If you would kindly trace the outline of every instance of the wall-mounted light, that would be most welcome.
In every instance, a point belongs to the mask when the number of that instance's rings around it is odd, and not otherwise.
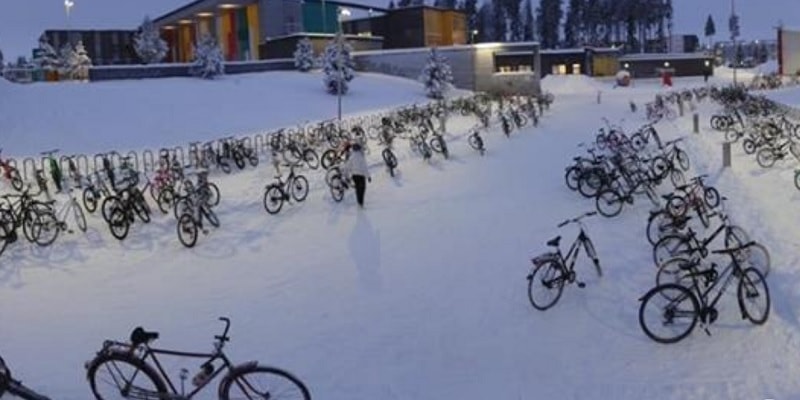
[[[666,68],[670,67],[670,63],[667,61],[664,62],[664,67],[668,67]]]
[[[169,25],[162,27],[162,29],[167,30],[171,30],[175,29],[175,27],[170,25]]]
[[[628,63],[624,63],[623,67],[626,69],[629,69],[630,68],[630,64]]]
[[[211,12],[201,12],[196,14],[197,17],[205,18],[209,17],[213,17],[215,15]]]
[[[706,66],[704,67],[708,67],[710,66],[710,62],[709,60],[705,60],[704,65]]]
[[[235,4],[221,4],[217,7],[223,9],[232,9],[237,7],[237,5]]]
[[[183,19],[178,21],[179,24],[189,24],[193,23],[193,21],[188,19]]]

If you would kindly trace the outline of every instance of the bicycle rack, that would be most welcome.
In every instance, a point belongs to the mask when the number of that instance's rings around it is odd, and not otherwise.
[[[34,180],[35,178],[36,164],[36,160],[32,157],[27,157],[23,159],[23,174],[25,180]]]
[[[122,160],[121,159],[122,157],[120,153],[114,150],[111,151],[107,153],[108,157],[111,162],[112,167],[117,168],[122,164]]]
[[[156,170],[157,168],[155,161],[155,156],[152,150],[146,149],[142,153],[143,172],[151,172]]]
[[[174,158],[180,161],[180,165],[184,166],[186,165],[186,161],[185,154],[183,147],[179,146],[176,146],[172,148]]]
[[[127,157],[133,160],[133,162],[134,170],[139,171],[140,171],[139,165],[140,167],[140,165],[138,153],[134,151],[129,151],[127,155]]]

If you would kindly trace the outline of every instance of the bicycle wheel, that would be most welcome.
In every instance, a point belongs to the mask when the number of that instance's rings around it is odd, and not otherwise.
[[[108,222],[110,217],[110,212],[115,208],[121,208],[122,206],[121,202],[120,197],[115,195],[104,198],[100,207],[102,213],[103,219]]]
[[[720,200],[720,196],[718,191],[713,187],[706,187],[704,191],[704,200],[706,204],[709,208],[716,208],[719,204]]]
[[[311,400],[310,392],[302,381],[290,373],[277,368],[256,365],[245,369],[239,369],[224,380],[219,390],[220,400],[259,399],[281,400],[286,399],[294,399]]]
[[[98,200],[97,195],[94,190],[90,188],[86,188],[83,192],[82,198],[84,207],[91,213],[94,213],[97,207]]]
[[[8,229],[8,225],[5,223],[0,223],[0,254],[1,256],[9,243],[12,239],[11,238],[12,233]],[[0,392],[0,396],[2,396],[2,382],[0,381]],[[3,378],[0,372],[0,380]]]
[[[531,303],[534,308],[541,311],[545,311],[554,305],[559,299],[562,293],[566,277],[566,273],[561,264],[554,259],[552,259],[535,266],[532,272],[528,277],[528,296]]]
[[[776,160],[775,154],[771,148],[763,148],[757,152],[756,157],[757,162],[761,167],[765,168],[769,168],[773,166]]]
[[[474,134],[469,136],[468,140],[468,144],[475,150],[480,151],[482,150],[484,146],[482,138],[478,135]]]
[[[313,149],[307,149],[303,151],[303,158],[307,165],[313,170],[319,169],[320,163],[319,157]]]
[[[666,262],[673,258],[680,257],[686,257],[690,256],[690,246],[683,236],[674,234],[662,237],[656,244],[653,249],[653,257],[655,265],[658,268]]]
[[[92,392],[96,400],[127,399],[152,399],[167,398],[167,388],[154,370],[148,365],[140,360],[121,353],[106,353],[92,360],[87,371],[87,375]]]
[[[725,233],[725,244],[726,248],[733,248],[745,245],[749,242],[749,235],[741,227],[734,225],[729,225]]]
[[[145,223],[149,223],[151,219],[150,218],[150,213],[148,207],[140,201],[134,200],[131,206],[132,208],[140,220]]]
[[[74,218],[77,226],[83,232],[87,232],[87,224],[85,215],[82,208],[79,205],[76,200],[73,199],[73,203],[72,206]]]
[[[631,136],[631,145],[632,149],[636,152],[638,152],[644,149],[647,143],[644,137],[641,133],[635,133],[635,134]]]
[[[393,152],[388,148],[385,148],[382,152],[382,157],[384,161],[389,169],[393,169],[397,167],[398,163],[397,159]]]
[[[648,337],[659,343],[666,344],[675,343],[686,337],[693,329],[697,323],[699,311],[699,304],[697,298],[685,287],[675,284],[665,284],[653,288],[640,299],[639,322],[641,328]]]
[[[55,241],[60,232],[60,223],[52,213],[48,212],[44,212],[42,213],[37,213],[37,216],[32,225],[33,235],[35,243],[44,247],[48,246]]]
[[[672,195],[667,202],[666,209],[669,214],[672,218],[679,218],[684,216],[688,210],[688,206],[686,201],[683,196],[677,195]]]
[[[158,196],[157,203],[159,208],[163,214],[167,214],[172,205],[174,201],[175,196],[174,192],[172,188],[166,188],[161,190]]]
[[[299,202],[303,201],[307,197],[309,190],[309,185],[307,179],[302,175],[296,175],[291,184],[291,194],[294,199]]]
[[[201,205],[200,211],[205,218],[211,225],[215,227],[219,227],[220,226],[220,222],[216,214],[210,207],[202,206]]]
[[[121,240],[125,239],[129,231],[130,224],[127,216],[123,210],[119,207],[115,207],[110,213],[108,223],[111,233],[116,239]]]
[[[682,257],[677,258],[673,258],[667,261],[660,266],[656,275],[656,286],[659,286],[667,284],[676,284],[688,289],[691,289],[694,283],[693,279],[690,275],[691,266],[691,261]],[[666,292],[661,294],[667,294]]]
[[[753,140],[748,138],[743,141],[743,149],[746,154],[753,154],[756,150],[756,145],[754,141]]]
[[[686,184],[685,176],[683,172],[679,169],[672,169],[670,172],[670,179],[673,185],[673,187],[678,187],[682,186]]]
[[[649,217],[646,232],[647,238],[650,244],[654,245],[666,234],[674,232],[677,228],[674,224],[673,219],[663,210]]]
[[[345,191],[344,184],[340,176],[333,176],[329,185],[330,191],[333,199],[337,202],[342,201]]]
[[[737,296],[740,308],[744,317],[754,324],[759,325],[764,324],[768,318],[770,309],[770,300],[769,291],[764,277],[756,268],[746,268],[740,278],[737,290]]]
[[[585,197],[590,198],[595,197],[603,187],[605,174],[596,169],[592,169],[585,171],[580,171],[578,183],[578,192]]]
[[[193,247],[196,243],[198,235],[198,227],[196,222],[192,216],[188,214],[182,214],[178,220],[177,227],[177,234],[180,241],[185,247],[189,248]]]
[[[220,191],[217,185],[212,182],[208,182],[205,186],[205,190],[207,191],[207,204],[212,207],[218,205],[221,199]]]
[[[619,193],[610,189],[606,189],[599,193],[596,198],[596,208],[600,214],[606,217],[613,217],[617,215],[621,212],[623,205],[623,200]]]
[[[333,166],[338,163],[338,159],[336,151],[334,149],[330,149],[322,153],[320,160],[321,165],[325,170],[329,169]]]
[[[266,211],[270,214],[274,214],[278,213],[281,209],[284,201],[284,196],[283,192],[279,186],[271,185],[266,188],[264,195],[263,203]]]
[[[12,169],[10,173],[10,179],[12,187],[17,191],[22,191],[24,185],[18,170],[14,169]]]
[[[580,179],[580,175],[581,171],[579,167],[571,166],[566,170],[565,177],[565,181],[568,188],[574,191],[578,190],[578,186]]]

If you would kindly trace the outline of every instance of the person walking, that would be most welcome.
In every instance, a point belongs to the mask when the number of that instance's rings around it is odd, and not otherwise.
[[[367,181],[371,182],[371,178],[363,152],[362,147],[359,143],[353,143],[350,147],[349,157],[345,164],[345,172],[351,176],[355,188],[357,201],[360,207],[363,207],[365,190]]]

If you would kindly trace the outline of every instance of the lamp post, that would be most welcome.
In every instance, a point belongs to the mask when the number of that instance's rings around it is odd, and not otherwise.
[[[341,7],[337,7],[337,19],[338,23],[337,36],[337,43],[338,47],[337,58],[337,68],[338,72],[337,87],[337,92],[338,110],[337,114],[338,120],[338,128],[341,133],[342,113],[342,81],[344,80],[343,71],[343,58],[344,42],[342,24],[343,18],[351,15],[349,9]]]
[[[70,13],[71,9],[75,4],[73,0],[64,0],[64,5],[66,13],[67,21],[67,25],[68,31],[70,28]]]
[[[737,83],[737,70],[739,66],[738,53],[737,45],[736,40],[739,35],[739,24],[738,17],[735,12],[735,7],[734,0],[731,0],[731,14],[729,22],[729,28],[733,45],[734,58],[733,67],[733,82],[735,86]]]
[[[475,44],[475,38],[479,32],[477,29],[473,29],[470,33],[470,42],[471,44]]]

